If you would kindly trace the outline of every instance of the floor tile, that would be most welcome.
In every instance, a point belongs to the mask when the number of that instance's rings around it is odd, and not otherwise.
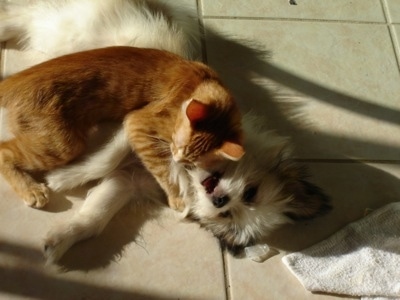
[[[0,299],[71,299],[224,299],[225,293],[222,259],[218,242],[209,233],[190,223],[182,223],[171,210],[154,207],[142,209],[127,207],[113,219],[103,234],[96,238],[78,244],[71,249],[61,261],[62,271],[45,265],[42,256],[42,241],[47,231],[58,223],[69,219],[82,203],[80,199],[82,192],[70,194],[67,198],[56,195],[45,211],[27,208],[14,194],[2,180],[0,186],[2,198],[0,206]]]
[[[391,22],[396,23],[400,23],[400,2],[396,0],[386,0],[388,5],[389,12],[391,20]]]
[[[2,74],[3,78],[7,77],[18,72],[23,70],[31,66],[39,63],[46,60],[46,56],[39,51],[32,50],[26,51],[28,50],[21,50],[21,48],[15,40],[7,41],[5,49],[3,49],[3,55],[2,59],[3,61]]]
[[[379,0],[367,0],[355,3],[351,1],[342,0],[328,1],[296,0],[297,5],[290,5],[288,0],[277,1],[271,0],[251,0],[247,1],[235,0],[226,0],[220,1],[206,0],[202,0],[202,10],[204,16],[245,17],[287,18],[304,19],[335,20],[352,21],[377,22],[385,22],[382,6]]]
[[[346,157],[366,159],[377,159],[400,160],[400,123],[400,103],[397,98],[400,93],[400,76],[395,55],[388,28],[383,25],[300,22],[286,21],[207,19],[205,23],[208,62],[218,70],[230,88],[235,92],[242,107],[264,114],[270,122],[272,126],[293,137],[298,147],[300,158],[330,158],[341,159]],[[271,101],[271,90],[279,101]],[[229,38],[222,37],[222,33]]]
[[[309,164],[314,175],[314,181],[319,185],[330,195],[334,208],[330,214],[315,220],[293,225],[286,226],[277,231],[266,241],[270,246],[278,249],[280,254],[262,263],[257,263],[247,259],[234,259],[229,256],[227,258],[227,268],[229,272],[229,283],[231,290],[232,299],[263,299],[263,296],[268,295],[268,299],[340,299],[335,297],[326,295],[314,295],[307,291],[303,287],[283,264],[280,259],[288,253],[306,248],[328,237],[347,224],[363,217],[367,208],[376,209],[388,203],[400,201],[400,165],[380,164],[360,164],[354,163],[348,164],[329,163],[325,164]]]

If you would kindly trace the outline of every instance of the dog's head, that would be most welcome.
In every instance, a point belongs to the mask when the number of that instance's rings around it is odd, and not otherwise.
[[[188,171],[191,177],[193,198],[187,215],[188,219],[198,222],[201,226],[210,231],[220,240],[223,246],[235,255],[241,253],[241,249],[256,243],[280,225],[298,220],[310,219],[323,214],[330,210],[329,200],[322,190],[307,180],[307,175],[304,166],[291,158],[291,151],[286,140],[268,132],[247,135],[246,154],[239,162],[229,162],[211,171],[206,171],[196,168]]]

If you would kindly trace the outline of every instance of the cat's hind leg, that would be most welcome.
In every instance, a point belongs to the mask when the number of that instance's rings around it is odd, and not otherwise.
[[[49,231],[44,242],[44,254],[48,262],[57,262],[70,247],[79,241],[99,235],[104,229],[114,215],[124,206],[125,206],[132,197],[134,188],[132,182],[130,173],[123,171],[114,171],[106,177],[96,186],[90,190],[86,199],[79,212],[66,222],[60,224]]]
[[[49,200],[49,188],[43,183],[38,182],[32,177],[31,172],[38,171],[45,171],[50,170],[67,163],[82,153],[86,146],[84,140],[80,137],[72,134],[66,135],[54,126],[52,130],[48,131],[44,134],[22,134],[17,131],[16,138],[6,141],[0,142],[0,173],[11,186],[14,190],[24,201],[29,206],[37,208],[42,208]]]
[[[4,143],[0,143],[0,171],[3,176],[8,182],[12,187],[17,194],[22,198],[27,205],[33,207],[37,208],[41,208],[48,203],[49,199],[49,190],[45,184],[36,182],[27,172],[21,170],[13,163],[14,153],[6,148],[2,147]]]
[[[49,191],[45,184],[37,182],[33,177],[21,168],[21,165],[26,165],[21,161],[28,160],[29,155],[20,150],[24,148],[17,139],[8,141],[0,142],[0,172],[14,190],[24,201],[29,206],[39,208],[43,207],[44,205],[48,203]]]

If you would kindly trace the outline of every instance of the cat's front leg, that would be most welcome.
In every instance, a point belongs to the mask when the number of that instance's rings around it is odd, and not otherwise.
[[[167,195],[168,205],[172,208],[179,211],[183,211],[185,207],[185,203],[180,195],[179,185],[171,181],[170,170],[172,158],[170,147],[170,142],[162,138],[159,132],[165,130],[168,126],[172,126],[170,121],[164,125],[165,119],[156,119],[149,106],[132,112],[125,118],[124,127],[130,143],[137,156],[141,159],[142,163],[153,176]]]
[[[170,184],[170,186],[168,187],[170,191],[169,192],[167,195],[168,199],[168,205],[173,209],[181,212],[184,211],[185,207],[185,205],[184,200],[180,197],[180,193],[179,188],[176,184]]]

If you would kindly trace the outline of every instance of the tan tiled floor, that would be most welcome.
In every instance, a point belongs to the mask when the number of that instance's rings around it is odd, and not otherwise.
[[[219,71],[238,98],[244,110],[252,109],[267,116],[271,127],[292,138],[298,149],[298,157],[308,161],[316,182],[331,195],[335,208],[331,214],[312,222],[282,228],[270,238],[269,243],[279,249],[281,253],[261,264],[243,259],[235,259],[220,250],[218,243],[211,235],[192,224],[180,223],[172,211],[157,209],[156,216],[127,209],[120,213],[100,237],[77,245],[66,256],[62,263],[68,270],[58,271],[45,266],[41,253],[41,241],[46,232],[54,223],[70,217],[80,206],[83,193],[78,191],[66,197],[58,195],[45,211],[29,209],[22,204],[4,182],[0,181],[0,299],[304,299],[334,299],[334,296],[312,294],[305,290],[283,265],[280,259],[285,253],[302,249],[328,236],[349,222],[361,218],[366,208],[377,208],[387,203],[400,200],[400,77],[399,73],[400,49],[400,6],[398,0],[328,1],[297,0],[297,5],[290,5],[288,0],[198,0],[198,14],[204,25],[204,59]],[[12,49],[9,43],[9,50],[3,51],[3,73],[12,73],[28,63],[26,54]],[[271,100],[271,93],[278,100]],[[184,0],[195,4],[196,0]]]

